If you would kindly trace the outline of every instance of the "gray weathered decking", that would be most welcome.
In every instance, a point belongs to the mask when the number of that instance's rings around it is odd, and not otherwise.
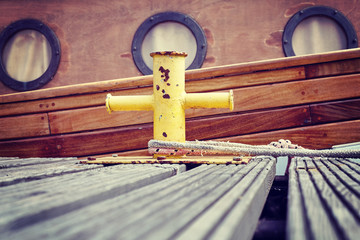
[[[360,235],[360,164],[351,161],[342,159],[302,158],[294,158],[289,169],[289,192],[288,207],[287,230],[287,239],[359,239]]]
[[[56,239],[220,239],[252,239],[260,214],[275,176],[275,159],[268,157],[253,159],[248,165],[204,165],[185,171],[185,165],[117,165],[105,167],[101,165],[81,165],[77,159],[0,159],[0,239],[37,239],[41,238]]]

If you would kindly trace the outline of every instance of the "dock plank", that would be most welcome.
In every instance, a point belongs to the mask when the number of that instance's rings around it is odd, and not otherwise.
[[[290,175],[289,186],[288,220],[287,225],[287,239],[358,239],[360,232],[360,226],[359,221],[360,217],[359,210],[360,199],[357,190],[360,183],[350,178],[346,168],[340,168],[336,166],[346,160],[342,160],[322,158],[293,158],[289,171]]]
[[[153,184],[149,183],[140,188],[125,191],[118,186],[135,179],[127,175],[123,176],[119,170],[125,166],[115,166],[91,170],[91,175],[86,176],[82,173],[75,173],[72,179],[67,177],[56,183],[54,178],[17,185],[21,187],[20,191],[11,193],[13,201],[1,205],[4,209],[16,203],[17,207],[14,211],[7,211],[6,218],[12,221],[3,222],[0,233],[0,238],[23,238],[32,239],[56,237],[58,239],[84,238],[114,239],[172,239],[181,238],[184,231],[189,230],[192,239],[202,239],[202,236],[213,236],[214,232],[213,226],[225,219],[224,229],[227,234],[221,239],[230,239],[240,236],[237,229],[240,223],[244,223],[247,227],[245,239],[251,239],[263,206],[275,175],[275,159],[267,157],[253,159],[248,165],[202,165],[172,177],[168,177]],[[31,196],[40,198],[42,202],[36,204],[32,201],[26,206],[22,206],[32,189],[36,189],[35,182],[43,185],[48,190],[48,196]],[[197,221],[199,226],[208,219],[210,226],[201,232],[191,232],[191,225]],[[132,166],[133,172],[141,171],[137,175],[144,175],[144,171],[139,170],[140,165]],[[105,191],[111,195],[100,199],[99,194]],[[76,188],[76,184],[85,183],[85,179],[91,181]],[[94,195],[98,196],[96,201],[89,201]],[[54,185],[59,186],[61,189],[54,189]],[[226,221],[235,221],[231,225]],[[78,195],[73,193],[79,189]],[[2,187],[9,189],[14,186]],[[106,170],[106,174],[99,173]],[[61,202],[60,198],[68,203]],[[31,222],[31,218],[36,220]],[[248,218],[249,214],[253,217]]]
[[[42,178],[31,179],[31,181],[23,181],[16,184],[3,184],[0,188],[0,193],[2,197],[0,200],[0,232],[11,229],[17,229],[40,222],[44,220],[54,218],[71,211],[81,208],[90,204],[109,199],[141,187],[173,176],[184,170],[185,165],[119,165],[108,167],[104,167],[101,165],[77,165],[72,161],[67,161],[62,163],[65,167],[58,167],[59,162],[51,164],[44,164],[46,169],[49,169],[49,174],[42,173],[42,168],[38,165],[38,171]],[[24,167],[14,167],[17,171],[26,173],[28,165]],[[71,167],[72,164],[81,169],[75,172]],[[9,180],[2,179],[2,183],[6,183],[13,180],[11,175]],[[10,169],[1,169],[2,175],[8,175],[5,171]],[[68,172],[63,169],[69,168]],[[52,173],[50,169],[55,169]],[[62,171],[62,175],[57,173]]]

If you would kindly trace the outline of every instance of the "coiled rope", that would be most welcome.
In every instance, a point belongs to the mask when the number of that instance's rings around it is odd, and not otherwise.
[[[264,155],[277,157],[280,156],[291,156],[314,157],[343,158],[360,158],[360,149],[355,150],[343,149],[315,150],[309,149],[305,149],[299,146],[293,144],[288,140],[279,140],[278,142],[274,142],[268,145],[251,145],[238,143],[211,141],[197,141],[175,142],[154,140],[150,140],[148,143],[150,153],[158,153],[162,150],[168,153],[171,152],[171,155],[176,155],[176,153],[182,154],[188,152],[190,153],[195,151],[208,154],[217,154],[221,153],[241,155]]]

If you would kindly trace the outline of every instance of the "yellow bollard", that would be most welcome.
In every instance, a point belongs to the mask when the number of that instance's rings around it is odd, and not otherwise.
[[[191,93],[187,94],[185,91],[185,61],[186,53],[178,52],[159,52],[151,53],[153,60],[153,95],[127,96],[112,96],[109,93],[106,100],[106,106],[109,113],[112,111],[128,111],[153,110],[154,114],[154,139],[159,140],[168,141],[185,142],[185,109],[190,108],[228,108],[232,111],[234,107],[233,98],[233,93],[231,90],[226,93]]]

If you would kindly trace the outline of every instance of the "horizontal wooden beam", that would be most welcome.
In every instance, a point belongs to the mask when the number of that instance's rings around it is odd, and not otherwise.
[[[339,61],[332,62],[320,63],[308,65],[305,66],[306,74],[306,78],[308,79],[322,77],[341,75],[359,73],[360,71],[360,59],[348,59]]]
[[[316,124],[319,123],[331,122],[349,120],[360,119],[360,99],[354,99],[350,100],[333,102],[329,102],[320,104],[314,104],[310,105],[311,119],[312,123]]]
[[[0,118],[0,139],[6,139],[23,138],[37,136],[44,136],[50,134],[48,116],[45,112],[44,114],[39,114],[27,115],[12,117],[6,117]]]

